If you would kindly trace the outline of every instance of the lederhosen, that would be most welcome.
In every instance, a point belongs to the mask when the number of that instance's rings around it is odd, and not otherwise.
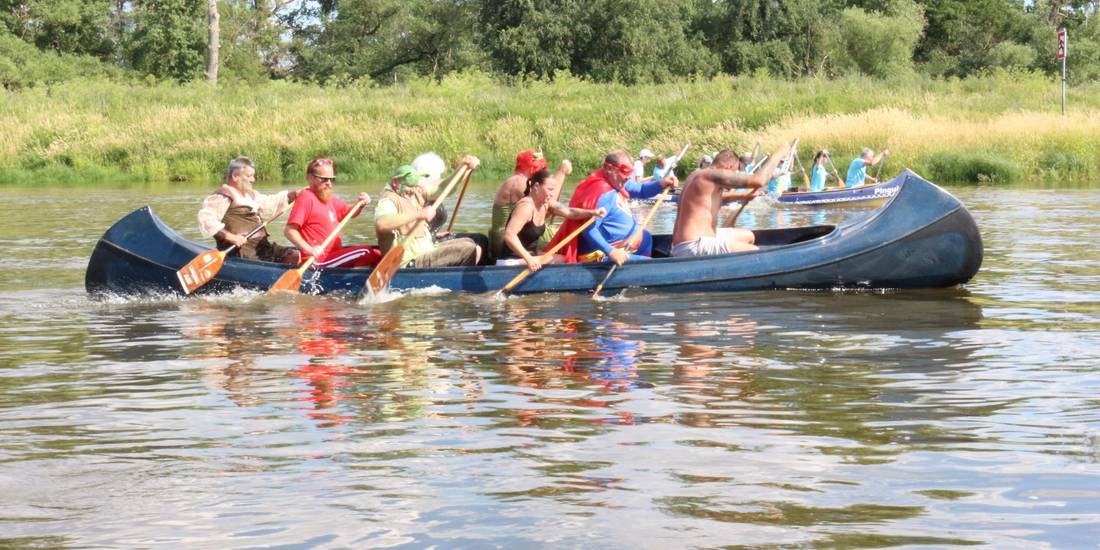
[[[235,248],[229,255],[250,259],[275,262],[280,261],[292,248],[283,246],[270,242],[268,238],[269,234],[266,229],[262,229],[246,241],[244,246]],[[225,225],[224,229],[229,232],[244,236],[264,223],[258,213],[249,206],[237,204],[231,195],[219,189],[214,194],[224,196],[230,201],[230,205],[221,221]],[[224,250],[232,246],[231,242],[214,236],[218,249]]]

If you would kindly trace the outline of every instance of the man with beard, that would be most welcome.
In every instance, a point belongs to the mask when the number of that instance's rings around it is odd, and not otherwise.
[[[315,267],[321,268],[374,266],[381,260],[382,254],[378,248],[364,245],[344,247],[341,238],[337,235],[326,249],[320,246],[352,208],[334,196],[333,187],[335,179],[333,161],[327,158],[319,158],[311,161],[307,166],[307,179],[310,187],[302,191],[295,202],[288,219],[284,234],[302,253],[303,257],[315,257]],[[368,193],[360,192],[357,199],[365,205],[371,200]],[[358,217],[361,207],[352,217]]]
[[[478,264],[482,254],[482,248],[472,238],[457,236],[452,239],[436,242],[427,224],[436,216],[436,208],[427,200],[436,192],[442,178],[442,171],[435,173],[415,168],[426,158],[432,158],[433,162],[427,164],[443,164],[433,152],[421,156],[410,165],[400,167],[391,180],[392,188],[384,191],[375,209],[375,228],[383,253],[387,252],[402,238],[405,252],[399,265],[421,268],[443,266],[470,266]],[[472,171],[480,165],[479,159],[468,154],[462,161]]]
[[[768,179],[764,174],[771,174],[790,148],[789,144],[782,144],[759,170],[752,174],[737,171],[740,163],[733,151],[725,150],[717,155],[711,168],[696,171],[690,175],[681,193],[673,235],[672,256],[696,256],[720,254],[740,251],[755,250],[754,235],[750,230],[735,228],[717,228],[718,213],[724,198],[751,200],[755,190],[767,184]],[[751,188],[754,190],[739,196],[725,193],[734,188]]]
[[[269,241],[267,230],[261,230],[246,240],[244,236],[284,210],[290,202],[294,202],[302,190],[281,191],[272,195],[264,195],[253,188],[256,171],[253,162],[244,156],[231,160],[226,171],[223,185],[212,194],[205,198],[198,214],[199,229],[204,238],[214,237],[219,251],[235,245],[229,256],[239,256],[243,258],[286,263],[298,263],[300,259],[298,251]]]

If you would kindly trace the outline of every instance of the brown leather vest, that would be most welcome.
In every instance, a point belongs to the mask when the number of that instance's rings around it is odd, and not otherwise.
[[[256,211],[249,206],[238,204],[235,198],[236,191],[224,186],[213,193],[229,199],[231,204],[221,221],[225,226],[225,230],[243,236],[264,223]],[[268,237],[267,229],[262,229],[250,238],[240,251],[241,257],[256,257],[256,246]],[[215,237],[218,249],[224,250],[233,244],[228,241]]]

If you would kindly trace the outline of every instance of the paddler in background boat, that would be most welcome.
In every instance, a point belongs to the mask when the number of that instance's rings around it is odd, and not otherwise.
[[[436,216],[436,210],[427,200],[437,191],[442,178],[442,172],[425,176],[414,167],[425,164],[427,159],[438,166],[442,161],[433,152],[417,157],[422,161],[400,169],[394,177],[410,172],[409,177],[399,177],[397,183],[398,190],[385,190],[375,209],[375,228],[383,254],[389,251],[400,238],[404,238],[404,254],[401,261],[402,266],[424,267],[476,265],[481,258],[482,250],[475,240],[467,237],[458,237],[440,242],[434,241],[427,224]],[[467,154],[462,162],[473,171],[481,164],[478,158]],[[414,228],[416,233],[409,234]],[[418,224],[422,220],[426,223]]]
[[[230,161],[225,174],[223,185],[212,194],[206,197],[198,214],[198,224],[201,235],[205,238],[214,238],[220,251],[235,245],[235,249],[227,255],[265,261],[296,264],[301,260],[298,250],[271,242],[267,230],[262,230],[246,241],[244,236],[286,208],[288,204],[294,202],[301,190],[286,190],[270,195],[264,195],[253,188],[256,172],[254,163],[247,157],[241,156]]]
[[[502,257],[497,260],[497,264],[525,263],[531,271],[537,271],[542,267],[540,241],[546,229],[546,220],[551,215],[557,215],[569,220],[585,220],[593,216],[605,216],[607,211],[601,208],[594,210],[567,207],[550,198],[559,194],[558,182],[547,170],[539,170],[528,180],[524,196],[516,203],[504,232],[504,240],[507,247]],[[561,255],[555,255],[549,263],[557,263],[563,261]]]
[[[749,174],[735,171],[740,162],[734,153],[728,150],[720,152],[711,168],[695,172],[688,179],[681,194],[673,234],[671,256],[704,256],[757,249],[752,231],[741,228],[727,228],[717,229],[718,215],[726,190],[740,187],[754,189],[744,195],[743,200],[750,200],[755,195],[754,191],[768,183],[764,175],[773,172],[780,161],[788,152],[790,145],[784,142],[755,174]]]
[[[548,164],[541,151],[527,150],[520,152],[516,158],[514,173],[505,180],[495,197],[492,209],[492,219],[489,231],[489,247],[488,254],[493,260],[506,252],[503,237],[504,230],[515,204],[523,197],[527,182],[534,173],[548,168]],[[564,158],[552,177],[558,181],[557,192],[550,200],[557,201],[565,180],[572,172],[572,163]],[[550,227],[540,244],[545,245],[554,233],[554,228]]]
[[[845,187],[850,188],[860,186],[865,184],[868,178],[874,183],[878,183],[879,179],[867,175],[867,167],[872,166],[879,163],[883,158],[889,154],[889,149],[885,149],[875,157],[873,150],[869,148],[863,148],[861,156],[853,160],[848,169],[845,183]]]
[[[639,153],[638,159],[633,164],[633,178],[638,181],[643,183],[650,180],[645,176],[645,166],[650,160],[654,158],[654,154],[649,148],[643,148]]]
[[[335,179],[333,160],[326,158],[315,158],[307,166],[307,179],[310,186],[298,193],[283,233],[301,252],[303,259],[315,256],[314,268],[344,268],[374,266],[382,259],[382,253],[377,247],[362,245],[343,247],[342,239],[338,236],[330,242],[327,248],[322,249],[321,245],[348,214],[352,208],[335,196],[333,190]],[[365,192],[359,192],[358,201],[369,204],[370,196]],[[360,207],[352,217],[358,217],[364,209]]]
[[[771,178],[767,183],[767,192],[772,195],[778,195],[788,190],[790,186],[792,170],[791,169],[794,158],[794,151],[792,150],[779,164]],[[767,172],[762,172],[762,175],[767,174]]]
[[[830,158],[829,152],[824,149],[816,154],[813,160],[811,171],[810,186],[809,192],[819,192],[825,190],[827,181],[829,175],[827,170],[826,165]]]
[[[603,208],[607,211],[606,217],[598,219],[576,238],[561,249],[566,262],[600,261],[607,257],[619,266],[631,259],[644,259],[651,254],[652,238],[648,231],[641,228],[635,220],[627,200],[631,198],[643,199],[653,197],[666,187],[674,190],[679,182],[673,173],[665,179],[642,184],[633,179],[633,162],[626,150],[615,150],[606,156],[603,166],[592,173],[578,185],[569,203],[569,207],[592,210]],[[566,220],[549,244],[550,248],[570,234],[582,224],[576,220]]]

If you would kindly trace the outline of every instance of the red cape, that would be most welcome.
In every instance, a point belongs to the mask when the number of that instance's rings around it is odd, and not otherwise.
[[[595,209],[599,198],[605,193],[614,189],[610,183],[606,180],[602,169],[597,169],[578,185],[568,204],[571,208]],[[552,248],[583,224],[584,220],[577,220],[565,219],[547,247]],[[578,239],[576,237],[557,252],[564,255],[566,263],[576,263],[578,258]]]

